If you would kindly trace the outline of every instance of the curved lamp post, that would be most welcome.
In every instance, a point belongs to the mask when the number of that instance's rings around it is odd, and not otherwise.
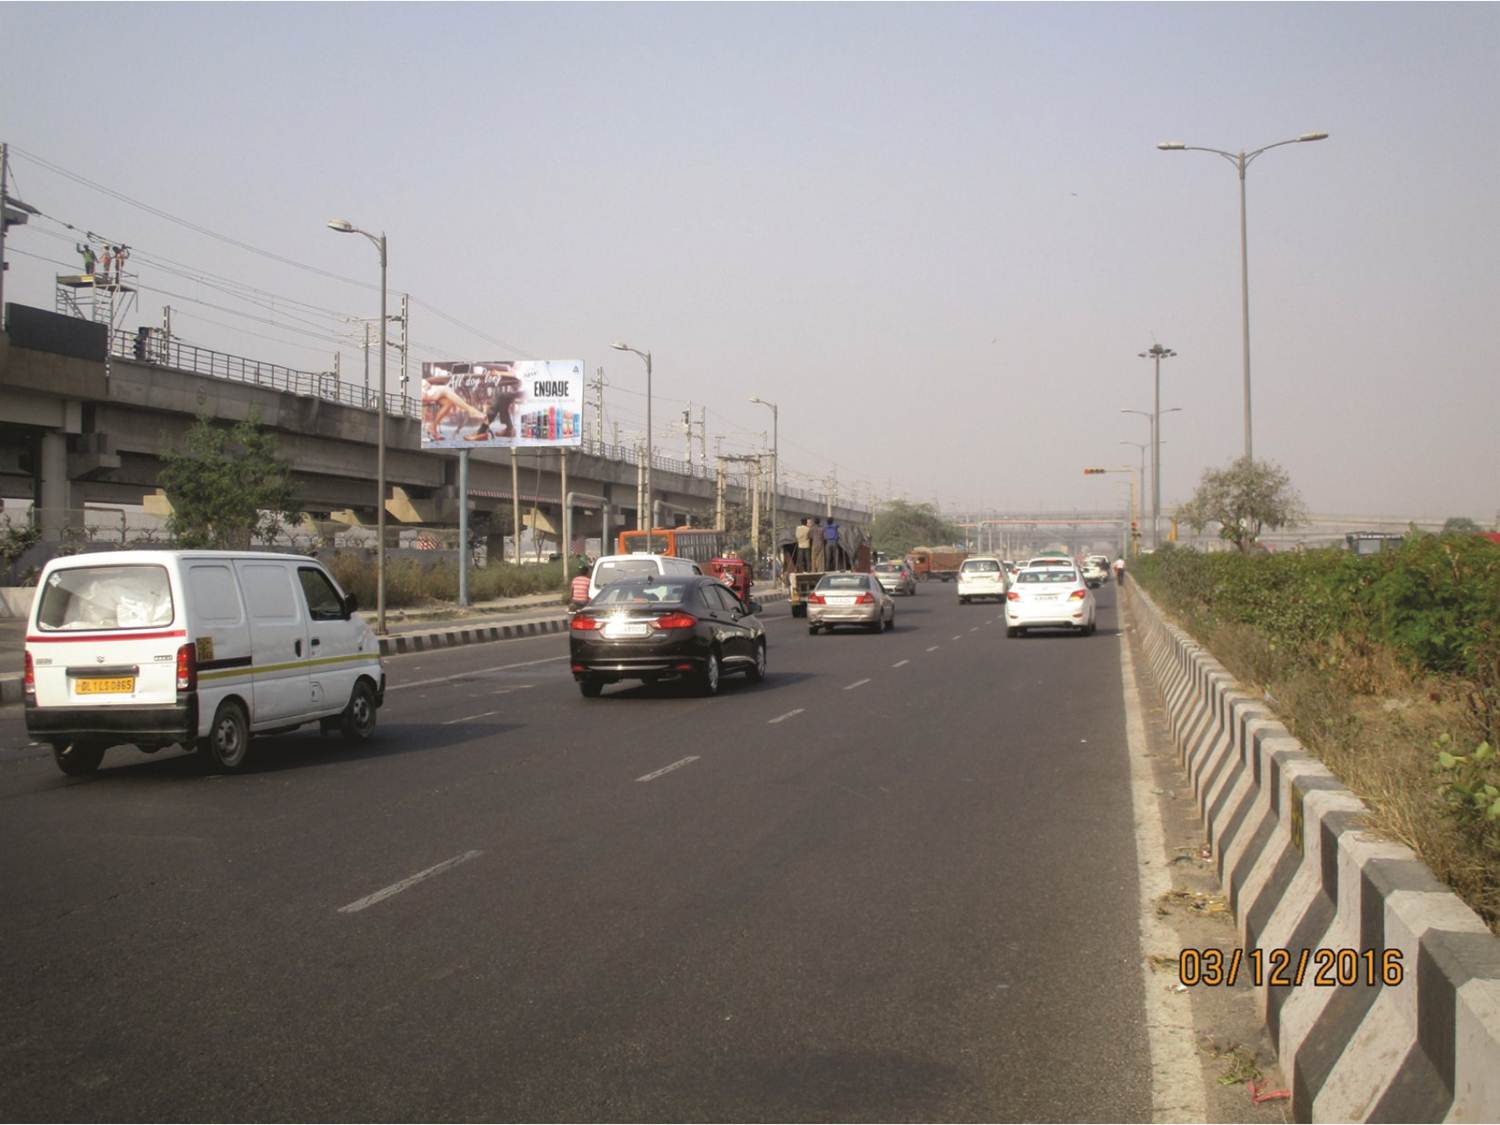
[[[386,546],[385,537],[385,509],[386,475],[385,470],[387,402],[386,398],[387,348],[387,239],[383,232],[378,236],[356,227],[346,219],[329,220],[327,226],[336,232],[361,234],[377,247],[379,255],[381,281],[379,391],[377,433],[377,635],[386,634],[385,604],[386,600],[385,565]]]
[[[1196,146],[1174,141],[1159,142],[1156,147],[1164,151],[1202,151],[1221,156],[1237,168],[1240,187],[1240,214],[1242,293],[1242,323],[1244,426],[1245,459],[1252,459],[1251,379],[1248,284],[1248,266],[1246,204],[1246,171],[1251,162],[1266,151],[1280,146],[1328,139],[1328,132],[1309,132],[1290,139],[1273,143],[1249,152],[1242,151],[1235,153],[1210,147]]]

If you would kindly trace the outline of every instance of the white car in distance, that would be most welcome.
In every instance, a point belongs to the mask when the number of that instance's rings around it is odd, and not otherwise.
[[[1096,604],[1094,594],[1077,568],[1070,564],[1051,563],[1040,566],[1027,566],[1016,577],[1007,595],[1006,612],[1007,637],[1024,636],[1033,628],[1053,628],[1070,629],[1081,635],[1092,635],[1095,630]]]
[[[976,556],[965,560],[960,566],[956,583],[958,600],[961,605],[982,598],[1005,600],[1008,583],[1008,576],[1001,560],[992,556]]]

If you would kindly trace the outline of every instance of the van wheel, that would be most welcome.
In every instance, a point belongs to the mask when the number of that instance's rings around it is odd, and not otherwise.
[[[100,744],[75,742],[68,744],[53,745],[54,759],[59,769],[68,776],[87,776],[97,771],[106,748]]]
[[[368,741],[375,731],[377,719],[377,709],[373,690],[367,681],[361,680],[356,683],[349,702],[342,716],[341,731],[345,742],[362,743]]]
[[[200,751],[206,755],[211,766],[230,772],[243,768],[248,752],[250,737],[247,717],[242,706],[233,700],[224,700],[216,710],[208,736],[201,741]]]

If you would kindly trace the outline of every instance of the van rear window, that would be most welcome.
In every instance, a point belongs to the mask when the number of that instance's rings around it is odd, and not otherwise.
[[[174,618],[174,607],[166,568],[155,565],[127,565],[120,566],[77,567],[56,570],[48,577],[41,592],[37,618],[38,626],[45,631],[74,631],[132,629],[170,625]]]
[[[655,559],[643,559],[641,560],[623,560],[601,561],[596,568],[594,578],[595,585],[600,588],[630,578],[656,577],[661,571]]]

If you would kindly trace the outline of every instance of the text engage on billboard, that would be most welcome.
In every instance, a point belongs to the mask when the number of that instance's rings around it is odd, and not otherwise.
[[[580,446],[582,438],[583,361],[524,360],[520,361],[422,363],[422,408],[421,443],[424,449],[466,449],[492,447],[553,447]]]

